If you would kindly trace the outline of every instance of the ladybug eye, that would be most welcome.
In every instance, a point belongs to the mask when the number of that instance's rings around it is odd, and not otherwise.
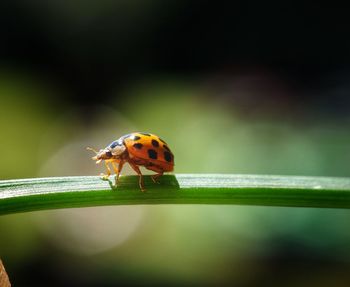
[[[107,157],[112,157],[112,155],[111,151],[108,151],[105,153]]]

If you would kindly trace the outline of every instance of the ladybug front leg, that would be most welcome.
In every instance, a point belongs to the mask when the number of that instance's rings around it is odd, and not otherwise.
[[[122,170],[124,163],[124,161],[120,161],[118,167],[115,165],[115,162],[112,162],[112,164],[115,174],[115,186],[117,186],[119,182],[119,177],[120,173]]]
[[[130,162],[129,163],[130,165],[139,176],[139,186],[142,192],[145,192],[146,190],[144,186],[143,176],[138,166]]]
[[[107,162],[105,162],[105,165],[107,170],[107,174],[105,174],[101,173],[100,175],[103,180],[108,180],[109,176],[110,176],[111,172],[110,168]]]

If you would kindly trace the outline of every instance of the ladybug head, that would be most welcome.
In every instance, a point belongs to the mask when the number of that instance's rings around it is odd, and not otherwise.
[[[87,149],[92,151],[96,153],[96,154],[92,159],[96,161],[96,164],[100,163],[103,160],[109,159],[113,157],[111,150],[110,150],[107,148],[99,150],[98,152],[92,148],[88,147],[87,148]]]

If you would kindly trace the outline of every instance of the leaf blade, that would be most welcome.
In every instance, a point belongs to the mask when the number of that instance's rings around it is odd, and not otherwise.
[[[147,192],[143,193],[138,189],[138,176],[121,176],[119,185],[115,190],[110,187],[111,182],[103,181],[97,176],[37,178],[31,179],[7,180],[0,181],[0,215],[14,213],[49,209],[112,205],[157,204],[229,204],[275,206],[315,207],[332,208],[350,208],[350,178],[314,177],[288,176],[251,175],[213,174],[178,174],[162,176],[160,185],[154,184],[149,176],[145,176]]]

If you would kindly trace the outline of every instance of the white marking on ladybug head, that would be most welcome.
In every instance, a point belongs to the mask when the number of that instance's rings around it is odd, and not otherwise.
[[[116,145],[115,147],[111,148],[110,149],[113,156],[119,156],[123,153],[124,153],[126,149],[125,145],[121,144],[123,145]]]

